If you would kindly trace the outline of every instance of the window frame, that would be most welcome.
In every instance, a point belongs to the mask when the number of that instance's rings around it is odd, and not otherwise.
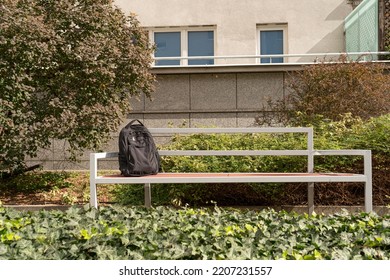
[[[258,55],[262,55],[261,52],[261,32],[264,31],[282,31],[283,33],[283,55],[288,54],[288,28],[287,23],[279,23],[277,24],[257,24],[256,33],[256,54]],[[273,64],[273,62],[261,62],[261,58],[256,58],[256,62],[260,64]],[[289,62],[287,57],[283,57],[283,62],[281,63],[285,63]]]
[[[149,36],[151,44],[155,46],[154,35],[155,33],[164,32],[180,32],[181,50],[181,57],[188,57],[188,32],[205,31],[212,31],[214,39],[213,41],[214,55],[216,54],[216,27],[213,25],[206,26],[198,26],[194,27],[190,26],[176,27],[155,27],[149,29]],[[176,66],[188,66],[188,59],[180,59],[180,64]],[[193,65],[196,66],[203,66],[208,64],[202,65]],[[152,66],[156,66],[154,61]]]

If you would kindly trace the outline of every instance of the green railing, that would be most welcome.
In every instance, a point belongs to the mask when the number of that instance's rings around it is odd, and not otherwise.
[[[346,52],[378,52],[379,40],[378,32],[379,28],[378,13],[378,0],[364,0],[345,20],[345,28]],[[376,55],[372,60],[377,60]]]

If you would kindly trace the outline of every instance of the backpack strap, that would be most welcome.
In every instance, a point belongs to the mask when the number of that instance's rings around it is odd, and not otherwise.
[[[136,122],[137,122],[141,125],[144,126],[144,124],[140,121],[137,119],[135,119],[131,121],[127,126],[129,126],[135,123]]]

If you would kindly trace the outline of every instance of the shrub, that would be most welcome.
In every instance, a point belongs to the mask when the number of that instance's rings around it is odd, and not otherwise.
[[[306,66],[300,71],[291,73],[287,79],[286,86],[288,93],[284,99],[269,102],[269,109],[276,112],[276,119],[286,125],[302,125],[315,123],[320,119],[328,119],[334,121],[341,120],[344,113],[351,113],[355,116],[364,120],[385,114],[390,113],[390,76],[386,71],[386,65],[381,63],[369,62],[364,63],[360,62],[348,61],[344,58],[340,58],[340,60],[335,62],[323,62],[316,64]],[[260,124],[269,124],[270,120],[259,114],[256,121]]]
[[[372,118],[365,122],[362,122],[353,126],[350,130],[345,140],[345,145],[351,148],[362,149],[368,149],[372,150],[375,154],[379,156],[390,157],[390,114],[386,114],[376,118]]]

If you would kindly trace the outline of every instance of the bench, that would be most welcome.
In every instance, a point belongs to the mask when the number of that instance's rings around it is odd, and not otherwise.
[[[175,134],[197,134],[201,133],[212,134],[224,133],[222,134],[242,133],[250,135],[257,133],[302,133],[306,135],[307,143],[307,148],[304,150],[159,150],[160,156],[303,156],[307,157],[307,172],[301,173],[165,173],[161,173],[154,175],[139,177],[126,177],[119,175],[98,175],[98,160],[113,158],[118,158],[118,152],[90,153],[90,206],[98,208],[97,189],[97,184],[144,184],[145,206],[151,208],[151,184],[201,183],[307,183],[308,193],[308,211],[310,215],[314,210],[314,183],[328,182],[362,182],[365,186],[364,196],[365,206],[365,212],[372,212],[372,175],[371,150],[314,150],[313,135],[313,129],[310,127],[297,127],[293,128],[148,128],[154,137],[166,136],[171,136]],[[314,172],[314,156],[327,156],[329,155],[348,156],[362,156],[364,159],[364,174],[336,173],[318,173]]]

